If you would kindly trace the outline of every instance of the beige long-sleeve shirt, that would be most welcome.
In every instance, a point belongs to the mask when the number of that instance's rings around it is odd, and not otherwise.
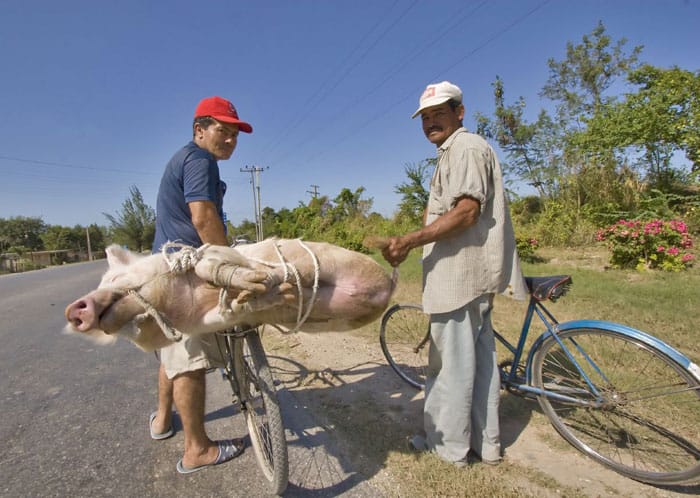
[[[470,133],[464,128],[459,128],[438,149],[438,162],[431,181],[426,220],[429,224],[452,208],[460,197],[467,196],[479,200],[481,211],[477,223],[451,237],[423,246],[423,308],[426,313],[444,313],[458,309],[482,294],[501,293],[522,300],[527,294],[516,249],[515,238],[503,184],[501,168],[495,153],[489,144],[480,136]]]

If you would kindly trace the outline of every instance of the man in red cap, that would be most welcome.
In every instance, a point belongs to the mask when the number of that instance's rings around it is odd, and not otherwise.
[[[167,165],[158,192],[156,212],[156,231],[152,252],[157,253],[166,242],[176,242],[196,247],[206,244],[228,245],[223,210],[223,199],[227,185],[221,180],[217,161],[229,159],[237,144],[239,132],[252,133],[251,125],[239,119],[236,109],[228,100],[216,96],[201,100],[194,113],[193,139],[175,154]],[[184,432],[184,452],[176,467],[177,471],[184,474],[198,471],[208,466],[222,463],[239,455],[245,447],[241,439],[217,441],[210,440],[204,428],[205,374],[207,369],[222,365],[214,335],[193,337],[185,335],[182,340],[160,350],[158,409],[149,416],[150,438],[158,440],[173,436],[172,417],[173,401],[180,416]]]

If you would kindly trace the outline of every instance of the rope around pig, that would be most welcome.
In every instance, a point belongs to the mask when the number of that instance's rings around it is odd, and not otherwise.
[[[131,289],[127,292],[135,298],[138,303],[145,309],[144,314],[152,317],[161,329],[168,340],[175,342],[179,342],[183,336],[182,332],[171,326],[158,310],[157,310],[140,295],[137,290]]]
[[[283,268],[284,272],[283,283],[288,282],[296,284],[299,298],[297,317],[297,322],[294,327],[287,333],[293,333],[297,332],[307,319],[311,312],[315,303],[319,286],[320,270],[320,265],[317,257],[313,251],[300,239],[295,239],[300,245],[310,256],[312,260],[314,268],[314,281],[312,289],[312,295],[308,301],[308,305],[304,313],[304,301],[302,280],[298,270],[294,264],[286,260],[281,252],[280,245],[271,240],[273,247],[280,263],[275,263],[252,257],[247,257],[248,260],[273,268],[278,267]],[[291,282],[291,275],[295,281]]]
[[[194,268],[196,264],[200,261],[204,252],[211,244],[205,244],[197,249],[180,243],[168,242],[162,246],[162,254],[170,272],[175,273],[183,273]],[[141,296],[136,289],[131,289],[127,291],[144,309],[144,315],[152,317],[161,329],[168,340],[178,342],[182,339],[183,334],[169,323],[155,307]],[[169,252],[170,249],[177,247],[181,249],[176,253]]]
[[[211,244],[205,244],[197,248],[180,243],[168,242],[161,247],[161,252],[171,272],[176,273],[184,273],[194,268],[201,259],[204,252]],[[170,248],[180,248],[179,252],[170,252]]]
[[[251,257],[247,259],[269,267],[282,267],[284,271],[283,282],[291,282],[290,274],[293,278],[297,288],[299,299],[297,318],[297,323],[290,333],[297,332],[309,316],[315,303],[319,286],[320,266],[317,256],[301,239],[295,239],[310,256],[314,266],[314,282],[311,295],[305,313],[304,306],[303,287],[301,277],[295,265],[285,259],[281,252],[279,244],[273,242],[273,246],[280,263],[274,263]],[[203,254],[210,244],[206,244],[198,248],[172,242],[168,242],[162,246],[162,254],[171,272],[176,273],[183,273],[194,268],[202,258]],[[227,289],[230,285],[221,288],[219,294],[219,308],[221,313],[226,311],[226,302],[228,295]],[[173,253],[168,250],[175,247],[181,248],[178,252]],[[163,319],[154,317],[160,325],[166,323]],[[180,332],[166,325],[170,329],[178,334]],[[156,314],[158,312],[150,306]]]

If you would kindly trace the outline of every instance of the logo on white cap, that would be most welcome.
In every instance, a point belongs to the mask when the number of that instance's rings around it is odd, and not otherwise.
[[[426,108],[442,104],[451,100],[461,103],[462,101],[462,92],[460,88],[453,84],[447,81],[428,85],[422,94],[419,101],[419,107],[412,116],[413,119],[423,110]]]

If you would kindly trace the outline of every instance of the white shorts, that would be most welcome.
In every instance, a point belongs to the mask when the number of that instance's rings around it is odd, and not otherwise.
[[[183,335],[181,340],[160,350],[160,360],[164,367],[166,375],[170,379],[182,373],[203,369],[222,368],[225,364],[221,353],[226,351],[223,341],[217,338],[215,333],[196,336]]]

